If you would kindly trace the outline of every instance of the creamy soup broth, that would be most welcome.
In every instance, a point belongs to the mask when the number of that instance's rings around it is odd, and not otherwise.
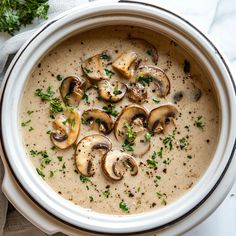
[[[193,187],[202,176],[211,162],[218,136],[219,109],[214,91],[209,82],[208,75],[201,70],[201,66],[181,47],[177,43],[166,37],[150,31],[139,28],[127,26],[110,26],[89,31],[72,37],[61,43],[44,56],[32,72],[25,86],[21,102],[20,121],[22,136],[27,155],[32,162],[36,172],[47,184],[61,196],[79,206],[103,213],[110,214],[131,214],[144,212],[164,207],[179,198]],[[60,92],[60,87],[63,79],[69,76],[77,76],[88,79],[86,68],[81,69],[81,64],[87,59],[106,51],[110,58],[104,58],[106,65],[106,75],[112,82],[119,81],[130,86],[130,79],[124,77],[112,64],[120,55],[131,51],[136,53],[137,57],[143,59],[137,67],[150,65],[160,67],[168,77],[170,84],[170,91],[163,97],[157,96],[157,88],[153,81],[140,81],[147,93],[147,98],[143,99],[144,102],[130,100],[126,94],[120,102],[114,103],[112,110],[120,114],[126,105],[136,104],[145,108],[149,113],[153,109],[168,104],[177,108],[178,112],[173,119],[167,120],[163,131],[154,134],[145,127],[145,135],[144,139],[137,148],[146,149],[146,142],[150,142],[150,149],[142,156],[133,154],[129,149],[136,149],[131,138],[124,146],[124,139],[117,141],[112,130],[110,134],[105,134],[112,144],[112,150],[120,150],[134,157],[138,167],[138,173],[132,177],[127,166],[123,178],[117,181],[111,180],[103,171],[101,167],[101,154],[99,150],[95,150],[92,159],[94,175],[85,177],[76,166],[74,153],[78,142],[87,135],[103,133],[90,124],[81,122],[79,135],[74,144],[64,150],[57,148],[50,138],[50,134],[56,130],[53,123],[62,112],[53,115],[50,111],[50,99],[57,98],[64,107]],[[97,82],[92,87],[86,90],[85,94],[79,104],[74,110],[82,117],[82,113],[87,110],[97,108],[104,111],[104,107],[111,103],[98,97]],[[156,66],[153,58],[153,51],[150,51],[149,43],[153,44],[158,53],[158,60]],[[42,100],[42,93],[47,94],[49,98]],[[118,119],[119,115],[115,116],[109,115],[114,121]],[[131,127],[130,134],[135,133],[131,124],[126,124]],[[136,39],[145,39],[146,42]],[[128,128],[124,129],[128,132]]]

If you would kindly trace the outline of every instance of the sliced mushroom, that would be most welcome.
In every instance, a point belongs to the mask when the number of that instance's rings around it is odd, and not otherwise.
[[[69,76],[63,80],[61,84],[60,89],[61,96],[65,104],[68,105],[76,107],[78,106],[84,94],[84,87],[86,87],[86,80],[84,80],[76,76]]]
[[[134,83],[134,85],[133,83],[129,89],[127,94],[129,99],[134,102],[139,103],[143,103],[147,98],[147,91],[144,86],[140,83]]]
[[[179,91],[175,93],[173,97],[174,102],[175,104],[179,102],[183,99],[183,92],[181,91]]]
[[[110,56],[105,52],[100,53],[102,54],[98,54],[90,58],[89,58],[84,61],[83,62],[81,66],[84,73],[87,76],[91,79],[97,81],[105,79],[109,79],[109,77],[106,72],[106,68],[109,60],[110,60]],[[106,58],[105,56],[106,54]]]
[[[158,53],[156,47],[152,44],[146,40],[141,38],[137,38],[130,36],[129,39],[132,44],[136,46],[141,45],[142,47],[149,56],[151,56],[153,63],[156,65],[158,61]]]
[[[130,171],[131,176],[133,176],[137,175],[138,171],[138,166],[135,159],[130,155],[126,153],[122,152],[118,150],[112,150],[108,152],[102,157],[101,166],[103,171],[106,176],[112,180],[116,180],[117,181],[122,179],[126,170],[129,169]]]
[[[139,105],[129,105],[123,109],[120,115],[115,123],[114,130],[114,134],[117,140],[120,141],[126,137],[126,131],[125,127],[127,123],[129,125],[133,122],[138,119],[141,121],[142,121],[142,126],[141,124],[139,125],[143,127],[144,123],[147,118],[148,114],[147,110],[143,107]]]
[[[53,144],[57,147],[61,149],[65,149],[69,147],[76,142],[80,129],[80,118],[79,113],[71,109],[69,109],[64,112],[65,113],[54,120],[53,125],[56,131],[51,133],[50,137]]]
[[[121,100],[123,98],[125,94],[127,89],[125,84],[120,82],[116,81],[112,83],[111,82],[107,80],[103,80],[98,83],[98,90],[100,97],[106,101],[111,102],[117,102]]]
[[[79,141],[75,151],[75,163],[77,168],[83,176],[93,176],[95,173],[95,169],[93,165],[93,159],[96,158],[101,157],[107,153],[112,147],[112,145],[109,139],[103,135],[98,134],[94,134],[85,137]]]
[[[191,92],[192,92],[192,97],[193,101],[197,102],[198,100],[199,102],[200,97],[201,99],[202,93],[201,89],[200,89],[196,87],[195,86]]]
[[[134,72],[134,69],[130,67],[134,64],[134,63],[137,58],[137,54],[134,52],[130,51],[122,54],[113,62],[112,66],[121,73],[124,77],[128,78],[128,79],[132,77]]]
[[[154,66],[143,66],[138,68],[136,75],[136,80],[144,79],[148,79],[154,83],[156,85],[157,89],[157,96],[160,97],[164,97],[169,94],[170,88],[170,82],[166,74],[163,70],[158,67]]]
[[[142,156],[149,151],[151,145],[150,144],[150,139],[149,141],[146,137],[146,134],[148,134],[148,132],[145,128],[144,130],[136,132],[136,138],[134,139],[134,143],[132,155],[141,157]]]
[[[110,115],[98,109],[91,109],[83,112],[82,116],[83,118],[83,122],[86,124],[90,125],[91,128],[95,130],[97,130],[105,134],[107,134],[111,132],[114,124],[113,120]]]
[[[177,108],[173,105],[169,105],[169,104],[167,105],[163,105],[156,108],[151,111],[148,118],[148,128],[150,132],[155,133],[159,133],[157,134],[164,132],[165,128],[166,125],[170,123],[170,121],[174,119],[178,113],[178,112]]]

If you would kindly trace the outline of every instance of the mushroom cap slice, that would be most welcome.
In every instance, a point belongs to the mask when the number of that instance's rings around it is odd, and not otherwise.
[[[127,94],[129,99],[134,102],[139,103],[143,103],[147,98],[147,91],[144,86],[140,83],[134,83],[134,85],[133,83],[129,89],[128,88],[128,92]]]
[[[146,78],[150,78],[153,81],[157,88],[157,96],[160,97],[164,97],[169,94],[170,88],[170,82],[166,74],[163,70],[156,66],[142,66],[137,70],[136,77],[137,81],[140,77]]]
[[[80,118],[79,113],[71,109],[67,109],[63,115],[61,115],[53,121],[53,125],[56,130],[55,132],[52,132],[50,136],[51,140],[55,146],[61,149],[65,149],[69,147],[76,142],[80,129]]]
[[[86,80],[81,79],[80,77],[74,76],[69,76],[62,81],[60,88],[60,92],[62,99],[66,105],[75,106],[73,107],[78,107],[79,104],[84,94],[83,86],[84,88],[86,84]]]
[[[148,115],[148,114],[147,110],[143,107],[139,105],[134,104],[128,106],[123,109],[120,115],[115,123],[114,130],[114,134],[117,140],[120,141],[125,138],[126,134],[126,130],[125,128],[126,124],[130,125],[134,120],[139,119],[142,121],[142,126],[143,124],[143,122],[147,119]]]
[[[150,132],[155,133],[159,133],[157,134],[164,132],[165,128],[166,125],[170,123],[171,120],[175,118],[178,113],[178,112],[177,108],[173,105],[167,104],[168,105],[163,105],[153,109],[149,114],[148,121],[148,128]]]
[[[112,145],[109,139],[103,135],[98,134],[94,134],[85,137],[79,141],[75,151],[75,163],[77,168],[83,176],[92,176],[96,173],[95,172],[93,164],[93,159],[96,158],[101,157],[107,153],[112,147]]]
[[[147,129],[136,132],[136,136],[134,140],[134,143],[132,155],[141,157],[142,156],[149,151],[151,145],[150,144],[150,140],[147,140],[145,137],[145,135],[149,132],[146,130]]]
[[[103,80],[98,83],[98,90],[100,97],[106,101],[111,102],[117,102],[121,100],[125,95],[127,88],[125,84],[120,82],[116,81],[112,83],[110,81],[106,80]]]
[[[106,73],[105,69],[107,65],[109,60],[110,60],[110,56],[107,55],[106,52],[101,52],[103,53],[98,54],[87,59],[82,62],[81,66],[83,71],[86,76],[93,80],[97,81],[105,79],[109,79],[108,75],[106,75]],[[105,59],[105,55],[107,56],[108,59]]]
[[[108,152],[102,157],[101,166],[101,167],[105,175],[112,180],[113,180],[117,181],[122,179],[126,170],[126,169],[130,169],[130,173],[132,177],[133,176],[137,175],[138,171],[138,165],[134,157],[124,152],[122,152],[118,150],[112,150]]]
[[[97,130],[105,134],[109,134],[112,131],[114,123],[112,117],[108,114],[104,112],[99,109],[90,109],[85,111],[84,111],[82,115],[85,124],[89,124],[92,129]]]
[[[141,45],[144,51],[150,55],[152,59],[152,62],[156,65],[158,61],[158,53],[156,47],[152,44],[146,40],[141,38],[137,38],[130,36],[129,39],[132,44],[136,46]]]
[[[134,52],[132,51],[121,54],[112,64],[112,66],[117,70],[126,78],[131,78],[134,72],[131,67],[133,63],[134,63],[137,58],[137,54]]]

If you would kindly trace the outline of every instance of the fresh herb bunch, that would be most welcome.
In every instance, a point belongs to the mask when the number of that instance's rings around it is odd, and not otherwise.
[[[27,24],[31,24],[34,19],[34,18],[39,17],[37,18],[48,19],[47,15],[49,7],[48,0],[23,0],[25,1],[19,0],[1,0],[0,3],[0,32],[6,32],[12,35],[15,33],[13,32],[19,31],[22,25],[26,26]]]

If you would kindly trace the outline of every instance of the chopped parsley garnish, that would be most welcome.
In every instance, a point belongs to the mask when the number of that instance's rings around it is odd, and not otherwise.
[[[35,111],[32,111],[28,110],[27,113],[29,115],[30,115]]]
[[[60,100],[56,98],[54,98],[50,100],[50,110],[52,114],[56,114],[63,111],[63,107],[62,104]]]
[[[175,135],[176,129],[174,130],[172,135],[169,135],[163,139],[163,144],[165,144],[169,150],[172,150],[173,148],[173,141],[175,137]]]
[[[167,206],[167,203],[165,199],[163,198],[161,202],[161,204],[165,206],[166,204]]]
[[[119,113],[119,112],[115,110],[115,105],[114,104],[110,104],[107,106],[103,106],[103,108],[102,108],[105,113],[110,114],[115,117],[117,117]]]
[[[111,76],[115,74],[114,72],[105,68],[104,70],[107,77],[108,76],[110,79],[111,77]]]
[[[49,176],[50,178],[54,176],[54,172],[52,171],[50,171],[50,175]]]
[[[91,196],[89,196],[90,202],[93,202],[94,200],[95,199]]]
[[[19,31],[21,26],[26,26],[27,24],[31,24],[35,18],[48,19],[47,14],[49,7],[48,0],[29,0],[25,1],[19,0],[2,0],[0,4],[0,32],[6,32],[12,35],[15,33],[13,32]]]
[[[187,150],[189,144],[186,138],[181,138],[179,141],[179,146],[181,150]]]
[[[96,118],[95,121],[98,125],[101,125],[102,121],[100,120],[102,119]]]
[[[91,182],[91,181],[88,177],[81,175],[80,176],[80,181],[83,183]]]
[[[202,130],[204,129],[205,125],[202,120],[202,116],[198,116],[194,123],[194,125],[198,128]]]
[[[150,141],[152,136],[148,131],[146,134],[145,132],[145,136],[144,136],[146,141]]]
[[[52,90],[51,86],[49,86],[46,91],[47,92],[43,92],[42,89],[36,89],[35,94],[35,95],[40,97],[43,101],[47,101],[51,100],[51,99],[54,94],[54,92]]]
[[[189,159],[192,159],[192,156],[191,155],[187,155],[188,160]]]
[[[129,208],[127,204],[123,201],[121,203],[120,201],[119,207],[122,211],[127,212],[129,211]]]
[[[82,99],[86,102],[88,102],[89,98],[89,96],[85,93],[84,92]]]
[[[150,84],[154,79],[152,76],[145,75],[147,76],[143,75],[139,75],[136,79],[136,80],[144,85],[144,86],[147,85],[149,86]]]
[[[62,169],[66,169],[66,163],[64,162],[62,166]]]
[[[59,74],[56,76],[56,78],[59,82],[60,81],[64,78]]]
[[[57,156],[57,159],[61,162],[63,160],[63,156]]]
[[[106,196],[104,197],[109,198],[110,194],[110,191],[108,190],[106,190],[102,192],[103,196]]]
[[[34,130],[33,126],[32,128],[31,126],[28,131],[30,132]]]
[[[30,154],[34,157],[37,155],[38,155],[38,151],[34,150],[30,150]]]
[[[45,150],[41,152],[40,153],[42,157],[42,162],[45,164],[49,164],[52,160],[49,156],[46,150]]]
[[[185,59],[184,62],[184,64],[183,69],[185,73],[189,73],[191,68],[190,62],[189,61]]]
[[[168,165],[171,163],[171,160],[168,158],[162,162],[165,164]]]
[[[122,145],[123,150],[126,151],[133,151],[134,150],[133,147],[134,143],[131,142],[126,139],[125,139],[124,143]]]
[[[149,49],[145,52],[150,56],[153,56],[153,50]]]
[[[23,122],[22,121],[21,126],[24,127],[28,125],[31,121],[32,120],[27,120],[29,121]]]
[[[41,170],[38,168],[36,168],[36,170],[39,176],[40,175],[43,179],[45,176],[45,175],[42,170]]]
[[[88,74],[94,72],[88,68],[84,67],[82,69],[85,74]]]
[[[102,52],[100,56],[101,59],[109,61],[110,59],[111,61],[111,57],[107,54],[105,53],[107,52]]]
[[[158,162],[156,161],[157,153],[158,152],[154,151],[150,159],[147,159],[147,163],[149,168],[153,168],[153,169],[157,167]]]
[[[152,101],[157,104],[161,103],[160,102],[160,100],[153,98]]]
[[[156,176],[154,180],[154,182],[156,185],[157,186],[159,185],[157,183],[161,180],[161,176]]]
[[[163,158],[163,147],[161,147],[159,151],[157,153],[158,157]]]
[[[118,89],[118,85],[116,85],[113,90],[113,94],[116,95],[118,95],[122,92]]]
[[[133,132],[132,127],[133,126],[131,126],[126,123],[124,126],[125,127],[127,131],[126,134],[129,140],[130,139],[132,140],[136,138],[136,133]]]
[[[156,160],[152,159],[148,159],[147,162],[149,168],[156,168],[158,163]]]

